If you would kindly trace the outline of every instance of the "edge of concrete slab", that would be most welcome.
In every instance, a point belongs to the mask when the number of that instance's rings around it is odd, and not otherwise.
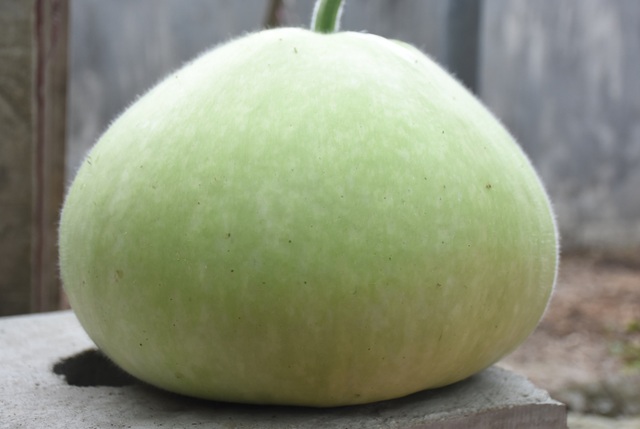
[[[44,314],[0,318],[0,421],[17,428],[64,428],[109,427],[136,428],[201,426],[209,428],[328,428],[455,429],[473,427],[478,429],[521,428],[566,428],[567,415],[565,405],[551,399],[545,391],[537,388],[523,377],[497,367],[492,367],[466,380],[444,388],[421,392],[399,399],[358,406],[326,409],[242,405],[205,401],[179,396],[139,383],[118,387],[80,387],[68,385],[62,377],[52,372],[55,363],[85,350],[95,348],[71,311]]]

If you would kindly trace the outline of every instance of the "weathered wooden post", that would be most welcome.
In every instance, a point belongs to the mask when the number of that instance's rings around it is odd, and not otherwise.
[[[8,0],[0,3],[0,294],[0,315],[59,309],[60,291],[57,270],[57,221],[64,190],[64,179],[68,0]]]

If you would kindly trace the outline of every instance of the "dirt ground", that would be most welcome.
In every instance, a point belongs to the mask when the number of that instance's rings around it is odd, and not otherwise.
[[[521,347],[500,363],[505,366],[528,377],[537,385],[548,390],[552,397],[567,404],[569,409],[577,412],[607,416],[640,415],[640,251],[617,254],[601,254],[590,252],[563,254],[557,285],[549,307],[537,330]]]

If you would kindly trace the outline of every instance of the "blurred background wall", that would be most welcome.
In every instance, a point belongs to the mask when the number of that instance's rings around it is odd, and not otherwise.
[[[555,206],[564,250],[640,251],[640,0],[346,0],[341,29],[368,32],[412,43],[439,61],[485,101],[517,138],[542,176]],[[59,307],[60,286],[57,277],[56,226],[65,181],[68,185],[86,153],[115,116],[166,74],[214,45],[270,24],[307,26],[315,0],[3,0],[0,4],[0,168],[0,314],[47,310]],[[60,167],[64,161],[64,122],[66,105],[66,168]]]
[[[541,174],[555,205],[565,248],[631,248],[640,246],[640,2],[631,0],[347,0],[341,29],[370,32],[410,42],[428,53],[465,80],[515,135]],[[164,75],[210,46],[264,26],[270,2],[265,0],[188,0],[71,0],[67,178],[71,178],[83,156],[115,115]],[[284,0],[278,17],[283,25],[307,26],[314,0]]]
[[[638,247],[640,243],[640,2],[633,0],[485,0],[481,36],[482,58],[480,70],[482,98],[516,136],[529,154],[548,187],[555,205],[565,248],[580,247],[613,249]]]

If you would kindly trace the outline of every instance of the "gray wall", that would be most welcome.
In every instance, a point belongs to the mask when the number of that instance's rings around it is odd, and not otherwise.
[[[633,0],[482,0],[480,11],[480,34],[462,34],[460,29],[470,28],[464,21],[452,24],[450,11],[469,9],[469,0],[347,0],[342,23],[342,30],[362,30],[410,42],[442,62],[464,63],[465,55],[452,55],[451,48],[479,41],[478,84],[480,95],[522,144],[547,185],[555,205],[565,247],[640,247],[640,2]],[[69,94],[68,178],[72,177],[83,156],[114,116],[165,74],[212,45],[263,26],[268,0],[71,0],[71,60]],[[307,26],[314,0],[285,0],[284,20],[288,25]]]
[[[68,151],[67,178],[72,178],[86,152],[117,114],[166,74],[210,46],[244,32],[259,28],[265,11],[266,1],[252,0],[244,1],[174,0],[72,0],[70,15],[70,69],[68,121]]]
[[[640,247],[640,1],[633,0],[486,0],[483,18],[481,76],[481,95],[488,105],[518,138],[545,180],[555,205],[565,246]]]
[[[69,112],[68,117],[68,154],[67,177],[72,178],[85,154],[113,118],[147,89],[169,72],[208,48],[241,34],[262,28],[269,4],[269,0],[71,0]],[[436,55],[441,49],[443,20],[447,2],[439,0],[409,0],[405,1],[365,0],[347,0],[341,28],[357,31],[366,30],[373,33],[406,41]],[[315,0],[285,0],[284,22],[292,26],[308,26]]]

